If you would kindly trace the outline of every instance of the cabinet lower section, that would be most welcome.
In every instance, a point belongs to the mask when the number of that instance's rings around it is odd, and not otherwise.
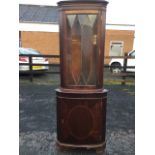
[[[76,148],[77,147],[96,148],[105,147],[105,142],[106,122],[106,112],[107,94],[107,90],[105,90],[98,92],[91,92],[87,93],[81,92],[67,92],[60,89],[56,89],[57,97],[57,138],[58,144],[59,146],[68,147],[72,147]]]

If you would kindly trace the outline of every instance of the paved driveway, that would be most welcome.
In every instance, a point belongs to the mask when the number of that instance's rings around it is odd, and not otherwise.
[[[20,155],[94,155],[96,154],[94,150],[71,150],[66,152],[61,152],[57,149],[55,145],[56,135],[56,111],[55,90],[58,86],[60,82],[54,82],[51,84],[29,83],[21,82],[20,80],[20,92],[19,97],[20,105],[19,103],[20,113]],[[107,135],[106,133],[107,141],[107,155],[134,155],[135,149],[134,150],[135,138],[134,130],[135,124],[135,113],[134,96],[135,98],[134,91],[134,86],[108,85],[104,87],[109,90],[108,96],[107,117]]]

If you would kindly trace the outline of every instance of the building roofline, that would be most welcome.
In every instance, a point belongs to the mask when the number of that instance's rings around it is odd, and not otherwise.
[[[49,24],[50,25],[51,24],[58,25],[58,22],[46,22],[32,21],[19,21],[19,23],[32,24]]]
[[[55,15],[50,17],[52,18],[48,19],[50,18],[46,19],[47,18],[43,19],[40,17],[40,19],[38,18],[36,19],[31,17],[33,17],[32,15],[34,14],[30,15],[28,16],[30,17],[24,17],[22,13],[19,20],[19,23],[25,23],[29,24],[27,23],[34,24],[32,23],[37,24],[58,24],[58,14],[56,13],[57,14],[53,14]],[[134,24],[122,23],[106,23],[106,27],[108,27],[125,28],[125,27],[128,28],[134,29],[135,25]],[[55,11],[56,8],[57,10],[58,6],[55,6],[51,4],[52,5],[48,5],[44,4],[46,5],[30,4],[26,4],[22,3],[24,4],[18,4],[21,6],[28,6],[44,8],[44,7],[47,8],[53,8],[54,10],[55,12],[56,10]],[[51,16],[51,13],[50,14]]]
[[[53,7],[57,8],[59,6],[55,5],[51,4],[52,5],[48,4],[43,5],[41,4],[30,4],[20,3],[19,5],[34,6],[45,7]]]
[[[58,24],[58,22],[46,22],[32,21],[21,21],[20,19],[19,23],[25,23],[30,24],[28,23],[33,24]],[[135,27],[135,24],[118,24],[106,23],[106,26],[126,26],[127,28],[127,26],[131,27]]]
[[[110,23],[106,23],[107,27],[108,25],[115,26],[131,26],[135,27],[135,24],[116,24]]]

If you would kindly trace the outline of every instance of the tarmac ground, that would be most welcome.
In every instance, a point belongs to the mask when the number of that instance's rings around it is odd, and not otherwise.
[[[20,140],[19,143],[20,151],[19,149],[20,155],[96,155],[95,150],[76,149],[72,150],[65,151],[61,151],[57,148],[55,144],[56,140],[56,110],[55,89],[59,87],[60,83],[59,79],[59,75],[39,75],[34,77],[34,82],[30,82],[26,78],[26,76],[20,77],[19,92],[19,110],[20,122],[19,126],[20,130],[19,136]],[[107,143],[106,150],[106,155],[135,155],[135,88],[134,84],[120,85],[115,82],[111,83],[105,83],[104,89],[105,88],[109,90],[108,95],[107,107],[106,136]]]

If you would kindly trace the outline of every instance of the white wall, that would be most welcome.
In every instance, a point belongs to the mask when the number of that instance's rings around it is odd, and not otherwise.
[[[123,24],[106,24],[106,29],[117,30],[135,30],[135,25]]]
[[[19,31],[33,31],[48,32],[59,32],[59,28],[58,24],[45,24],[31,23],[19,23]]]
[[[46,24],[30,23],[19,23],[19,31],[33,31],[48,32],[59,32],[59,25],[57,24]],[[130,25],[114,24],[107,24],[106,27],[106,29],[123,30],[135,30],[135,26],[134,25]]]

